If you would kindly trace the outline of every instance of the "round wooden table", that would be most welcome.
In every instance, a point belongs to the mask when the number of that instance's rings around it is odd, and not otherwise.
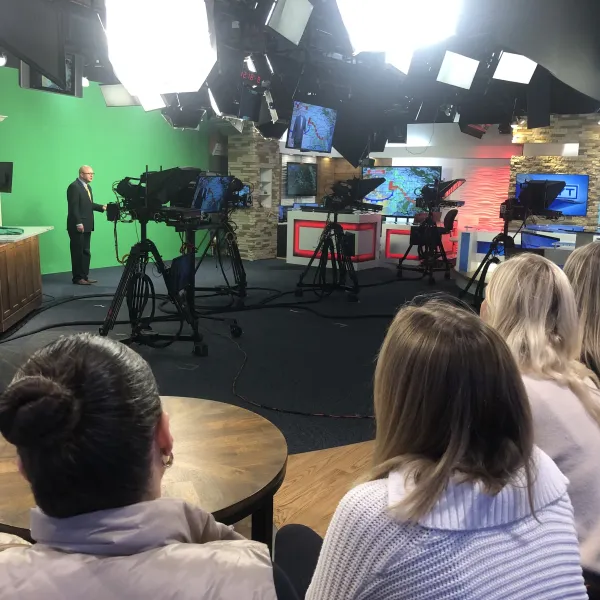
[[[252,514],[252,538],[271,545],[273,521],[273,497],[283,482],[287,463],[287,444],[281,432],[267,420],[247,410],[223,403],[193,398],[175,397],[162,397],[163,405],[170,418],[171,431],[174,438],[174,464],[163,477],[163,496],[181,498],[212,513],[218,521],[232,525]],[[16,449],[0,436],[0,523],[12,527],[29,529],[29,511],[35,504],[29,487],[16,469]]]

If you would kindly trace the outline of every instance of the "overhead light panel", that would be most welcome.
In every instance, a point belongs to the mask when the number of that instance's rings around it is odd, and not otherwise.
[[[162,96],[158,94],[143,94],[137,97],[141,105],[146,112],[162,109],[166,107],[167,105]]]
[[[312,13],[313,7],[312,3],[308,0],[278,0],[272,8],[266,23],[269,27],[287,39],[294,44],[298,45],[305,31]]]
[[[524,84],[529,84],[537,67],[537,63],[524,56],[506,52],[502,52],[500,56],[499,62],[493,77],[495,79]]]
[[[265,59],[271,74],[274,74],[274,70],[269,58],[267,54],[265,54]]]
[[[103,95],[107,107],[139,106],[140,104],[139,100],[130,94],[126,88],[121,84],[116,84],[114,85],[101,85],[100,89]]]
[[[355,53],[368,52],[385,52],[387,62],[404,73],[408,72],[414,51],[423,47],[436,44],[455,35],[464,0],[369,0],[368,10],[358,6],[357,0],[337,0],[338,7]],[[398,23],[402,23],[402,35],[398,35]]]
[[[219,108],[212,92],[209,87],[208,90],[208,94],[211,107],[217,116],[222,116],[222,113]]]
[[[246,65],[249,71],[255,73],[257,72],[256,67],[253,60],[251,56],[247,56],[245,60]]]
[[[479,66],[479,61],[470,58],[447,50],[439,73],[436,81],[464,89],[469,90],[472,84]]]
[[[197,92],[202,86],[216,62],[216,52],[212,46],[206,4],[201,0],[106,0],[107,27],[106,31],[110,61],[118,78],[132,95],[139,96],[172,93]]]

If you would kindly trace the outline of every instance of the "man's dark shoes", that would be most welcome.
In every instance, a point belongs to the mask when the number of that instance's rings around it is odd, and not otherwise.
[[[92,284],[89,281],[82,279],[72,282],[76,285],[79,285],[88,286]]]
[[[98,281],[93,279],[88,278],[88,279],[85,280],[90,284],[94,284],[99,282]]]

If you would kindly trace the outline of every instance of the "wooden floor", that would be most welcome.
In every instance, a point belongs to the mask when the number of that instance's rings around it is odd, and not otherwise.
[[[275,497],[274,510],[274,520],[277,527],[293,523],[307,525],[323,536],[339,502],[349,489],[353,487],[359,477],[365,473],[370,464],[373,441],[347,446],[289,456],[286,478],[283,485]]]

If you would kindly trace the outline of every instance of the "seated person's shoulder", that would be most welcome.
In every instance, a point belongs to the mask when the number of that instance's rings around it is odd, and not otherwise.
[[[345,520],[364,527],[374,522],[383,521],[389,521],[390,517],[388,513],[388,479],[386,478],[361,484],[349,491],[340,502],[335,514],[335,518]]]

